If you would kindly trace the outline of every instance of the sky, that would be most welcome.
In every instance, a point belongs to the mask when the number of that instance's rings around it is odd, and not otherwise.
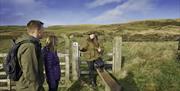
[[[87,24],[108,24],[121,23],[135,21],[141,20],[158,19],[171,19],[180,18],[180,0],[0,0],[0,25],[26,25],[27,22],[33,19],[34,20],[40,20],[45,23],[45,25],[49,26],[50,25],[66,25]]]

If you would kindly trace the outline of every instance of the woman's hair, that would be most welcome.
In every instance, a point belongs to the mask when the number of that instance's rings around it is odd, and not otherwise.
[[[55,35],[51,35],[47,37],[46,41],[46,45],[51,51],[55,51],[55,49],[56,43],[58,39]]]
[[[93,43],[96,47],[99,47],[98,37],[95,33],[94,35],[95,35],[93,39],[90,39],[90,37],[87,38],[87,41],[89,41]]]

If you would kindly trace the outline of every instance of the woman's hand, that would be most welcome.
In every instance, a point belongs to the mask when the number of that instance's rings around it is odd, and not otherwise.
[[[97,48],[98,52],[101,52],[101,48],[99,48],[101,47]]]

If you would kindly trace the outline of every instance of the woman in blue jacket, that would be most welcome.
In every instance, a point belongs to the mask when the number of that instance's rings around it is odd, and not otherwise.
[[[44,61],[45,65],[46,79],[49,87],[49,91],[56,91],[58,90],[58,86],[60,79],[61,70],[60,69],[59,59],[58,57],[56,48],[57,44],[58,41],[56,36],[52,35],[54,36],[49,36],[46,41],[46,45],[43,49]]]

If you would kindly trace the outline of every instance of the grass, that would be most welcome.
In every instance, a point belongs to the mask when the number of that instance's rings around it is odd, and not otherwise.
[[[121,72],[117,75],[113,75],[116,79],[123,87],[124,91],[180,91],[180,64],[176,60],[176,51],[179,43],[173,40],[177,39],[180,33],[180,22],[179,18],[174,20],[160,20],[152,21],[150,20],[146,21],[142,21],[124,24],[100,25],[83,25],[61,26],[53,26],[46,28],[47,32],[54,32],[58,36],[60,41],[58,45],[58,51],[65,53],[64,52],[67,47],[65,44],[65,40],[61,37],[62,33],[63,33],[69,37],[71,36],[70,41],[76,41],[80,44],[83,43],[82,39],[88,36],[83,36],[91,31],[96,31],[100,36],[99,40],[103,42],[105,53],[109,53],[112,52],[112,40],[114,36],[123,36],[123,39],[134,39],[138,40],[138,39],[142,40],[150,39],[150,42],[138,42],[132,41],[134,42],[123,40],[122,50],[123,60],[123,67]],[[25,32],[23,27],[18,27],[14,26],[10,27],[0,26],[0,53],[6,53],[10,46],[10,38],[14,37],[14,35],[18,33]],[[70,88],[59,88],[63,91],[68,89],[70,91],[89,91],[90,87],[88,83],[87,76],[82,76],[81,80],[76,81]],[[98,79],[98,86],[97,91],[103,91],[104,88],[99,77]],[[113,59],[111,57],[103,56],[105,61]],[[165,42],[152,42],[158,39]],[[86,66],[82,66],[81,65],[82,69],[87,69]],[[43,39],[42,43],[44,46],[45,39]],[[170,41],[163,41],[169,39]],[[86,59],[81,58],[82,61]]]
[[[180,89],[180,79],[179,81],[180,73],[180,69],[179,71],[180,63],[179,63],[176,62],[176,55],[177,43],[175,42],[161,42],[163,43],[155,42],[143,42],[141,43],[125,43],[124,45],[123,52],[122,52],[125,58],[125,62],[124,67],[122,73],[125,72],[124,74],[119,75],[120,77],[119,83],[121,83],[126,91],[179,91]],[[125,73],[125,77],[124,75]]]

